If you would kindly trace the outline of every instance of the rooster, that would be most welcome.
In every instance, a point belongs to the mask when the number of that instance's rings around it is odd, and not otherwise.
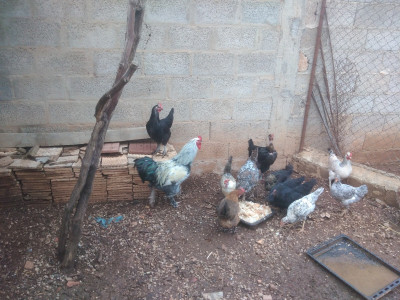
[[[269,134],[268,136],[269,142],[270,142],[268,146],[264,147],[254,145],[253,140],[249,138],[248,145],[248,155],[251,156],[251,154],[254,149],[258,149],[257,167],[260,169],[261,173],[265,173],[275,161],[277,157],[277,153],[272,142],[274,138],[274,134]]]
[[[151,157],[146,157],[135,159],[134,163],[143,182],[147,181],[150,183],[151,191],[149,199],[150,206],[154,207],[155,201],[155,189],[163,191],[173,207],[178,207],[178,204],[173,197],[180,193],[180,186],[184,180],[185,180],[189,177],[192,163],[196,156],[198,151],[201,147],[202,138],[199,136],[194,138],[184,145],[180,152],[176,156],[169,160],[156,162]]]
[[[328,149],[329,153],[329,186],[331,189],[331,183],[337,176],[340,180],[347,179],[350,175],[352,171],[352,167],[351,163],[352,153],[348,152],[346,154],[342,162],[340,162],[340,161],[331,149]]]
[[[325,189],[321,187],[316,190],[312,193],[305,196],[295,201],[288,207],[287,214],[281,221],[281,226],[287,223],[295,223],[299,221],[303,221],[303,223],[301,231],[304,231],[304,224],[307,216],[315,210],[315,204],[318,199],[320,195]]]
[[[235,190],[231,191],[219,204],[216,210],[219,224],[225,229],[233,229],[234,234],[236,230],[236,227],[240,221],[239,214],[240,210],[238,198],[241,195],[246,191],[242,188]]]
[[[146,128],[147,132],[151,138],[157,143],[157,147],[153,154],[154,156],[159,150],[162,143],[164,147],[162,156],[164,157],[166,153],[166,146],[170,138],[171,134],[170,128],[171,128],[173,122],[174,108],[171,108],[170,112],[166,118],[160,120],[159,114],[163,109],[162,105],[163,104],[159,103],[153,107],[150,118],[146,124]]]
[[[224,173],[221,178],[220,183],[221,189],[224,195],[227,196],[228,194],[236,189],[236,181],[234,177],[232,176],[231,171],[232,160],[232,156],[230,156],[226,165],[225,164]]]
[[[238,173],[237,180],[237,186],[240,187],[244,188],[245,192],[243,195],[243,202],[245,199],[245,194],[248,193],[257,185],[261,177],[260,175],[260,171],[257,167],[256,161],[257,161],[258,152],[258,148],[254,148],[256,149],[253,149],[251,155],[247,160],[245,164],[241,167]]]

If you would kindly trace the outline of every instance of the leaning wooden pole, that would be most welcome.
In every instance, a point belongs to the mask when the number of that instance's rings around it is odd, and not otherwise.
[[[140,0],[129,0],[129,4],[125,42],[125,48],[119,66],[113,87],[98,101],[95,111],[96,122],[90,139],[86,148],[86,153],[82,160],[82,164],[80,174],[69,201],[65,207],[60,227],[58,246],[58,256],[61,262],[61,266],[65,268],[69,268],[73,267],[77,251],[77,247],[81,236],[81,229],[87,206],[92,189],[94,177],[96,172],[108,127],[114,110],[118,102],[124,86],[128,83],[133,74],[137,68],[132,62],[139,42],[141,28],[143,23],[144,9]]]

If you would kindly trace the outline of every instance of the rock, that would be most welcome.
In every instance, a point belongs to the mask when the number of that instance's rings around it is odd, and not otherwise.
[[[269,288],[274,291],[277,291],[278,290],[278,286],[274,284],[269,284]]]
[[[34,266],[33,262],[29,261],[26,261],[24,268],[30,270],[34,268]]]
[[[8,166],[8,168],[15,169],[37,169],[41,168],[41,163],[36,161],[29,160],[23,159],[15,159],[13,163]]]
[[[219,292],[203,293],[202,292],[202,297],[207,300],[212,300],[223,299],[223,292],[221,291]]]
[[[262,298],[264,300],[272,300],[272,296],[270,295],[263,295]]]
[[[301,52],[299,53],[298,70],[299,72],[303,72],[307,70],[308,68],[308,59],[303,52]]]
[[[67,283],[67,287],[71,287],[79,285],[81,283],[78,281],[68,281]]]
[[[257,244],[262,245],[264,244],[264,239],[259,239],[261,240],[256,241]]]
[[[0,159],[0,167],[4,167],[10,165],[14,160],[9,156],[7,156]]]

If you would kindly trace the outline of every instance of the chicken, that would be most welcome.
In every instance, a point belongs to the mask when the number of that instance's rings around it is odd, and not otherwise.
[[[245,199],[245,195],[251,191],[258,183],[261,178],[260,171],[257,167],[256,163],[257,159],[257,154],[258,150],[257,148],[252,151],[251,155],[247,160],[245,164],[241,167],[238,173],[237,180],[237,186],[240,187],[244,188],[245,192],[243,195],[243,202]]]
[[[277,183],[280,183],[285,181],[289,178],[293,171],[293,165],[289,164],[283,169],[274,171],[267,175],[265,179],[265,187],[267,191],[270,191],[273,186]]]
[[[328,165],[329,173],[329,186],[331,189],[331,183],[337,176],[340,180],[347,179],[350,175],[352,171],[352,167],[351,163],[352,153],[348,152],[347,152],[342,162],[340,162],[340,161],[331,149],[328,149],[329,153],[329,167]]]
[[[354,187],[346,184],[342,184],[336,176],[334,183],[331,186],[330,193],[335,199],[340,201],[346,208],[347,209],[350,204],[360,201],[368,192],[368,189],[366,185],[362,185],[359,187]]]
[[[303,221],[303,223],[301,231],[304,231],[304,224],[307,216],[315,210],[315,204],[321,194],[325,189],[321,187],[309,194],[295,201],[288,207],[287,214],[281,221],[281,226],[287,223],[295,223],[299,221]]]
[[[270,144],[268,146],[264,147],[254,145],[253,140],[249,138],[248,145],[248,155],[251,156],[251,152],[255,149],[258,149],[258,152],[257,165],[261,172],[261,173],[265,173],[275,161],[277,157],[277,153],[272,143],[274,136],[273,134],[269,134],[268,136]]]
[[[198,151],[201,147],[202,138],[199,136],[194,138],[184,145],[180,152],[176,156],[169,160],[156,162],[151,157],[146,157],[135,159],[134,163],[143,182],[148,181],[151,188],[150,202],[150,206],[154,207],[155,201],[155,189],[163,191],[168,199],[169,199],[172,206],[177,207],[178,204],[173,197],[180,193],[180,184],[189,177],[191,169],[191,165],[196,156]]]
[[[232,176],[231,171],[232,160],[232,156],[230,156],[226,165],[225,164],[224,173],[221,178],[220,183],[221,189],[224,195],[227,196],[228,194],[236,189],[236,181],[234,177]]]
[[[310,192],[316,183],[316,179],[311,179],[311,180],[303,183],[304,177],[294,179],[290,179],[282,183],[276,184],[272,189],[268,196],[268,201],[270,204],[284,209],[289,207],[291,203],[310,193]]]
[[[151,139],[152,139],[157,143],[157,147],[153,154],[156,154],[159,150],[162,143],[164,147],[162,156],[164,157],[166,153],[166,146],[169,140],[171,135],[171,131],[170,129],[173,123],[174,108],[171,108],[170,112],[166,118],[160,120],[159,114],[163,109],[162,105],[163,104],[159,103],[153,107],[150,118],[146,124],[146,128],[147,132]]]
[[[242,188],[235,190],[231,191],[219,204],[216,210],[218,218],[218,224],[225,229],[233,229],[233,234],[236,230],[236,227],[240,221],[239,214],[240,211],[238,197],[246,191]]]

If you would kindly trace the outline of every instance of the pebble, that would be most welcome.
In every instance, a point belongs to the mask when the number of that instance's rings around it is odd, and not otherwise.
[[[30,270],[34,268],[34,266],[33,262],[29,261],[26,261],[24,268]]]

